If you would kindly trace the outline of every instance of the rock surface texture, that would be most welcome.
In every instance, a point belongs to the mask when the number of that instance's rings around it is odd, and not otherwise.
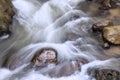
[[[88,73],[97,80],[120,80],[120,72],[114,70],[108,69],[90,69]]]
[[[111,4],[111,0],[102,0],[101,4],[102,2],[102,6],[99,8],[103,10],[107,10],[111,8],[112,7]]]
[[[101,32],[102,31],[104,27],[109,26],[113,26],[113,23],[109,20],[104,20],[97,22],[92,25],[92,28],[93,32]]]
[[[103,40],[100,42],[104,44],[101,45],[105,48],[110,48],[110,44],[119,45],[120,45],[120,25],[114,26],[112,22],[113,21],[107,20],[103,20],[98,22],[97,22],[92,25],[92,28],[93,32],[101,33],[102,34],[97,34],[98,38],[99,36],[99,39]]]
[[[103,37],[109,42],[113,44],[119,45],[120,43],[120,26],[112,26],[110,27],[105,27],[103,30]]]
[[[33,64],[37,66],[41,66],[53,63],[56,64],[57,62],[57,54],[56,50],[55,50],[51,48],[46,48],[42,49],[37,53],[36,54],[33,58],[32,61]]]
[[[12,18],[14,14],[14,9],[12,4],[10,0],[0,0],[0,37],[4,36],[9,34],[9,36],[11,32],[10,27],[9,27],[12,22]]]

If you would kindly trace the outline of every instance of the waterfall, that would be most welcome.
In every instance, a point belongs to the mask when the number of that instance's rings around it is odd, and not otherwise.
[[[90,17],[86,12],[81,9],[79,5],[81,5],[86,1],[84,0],[12,0],[13,5],[16,9],[16,15],[14,16],[13,23],[11,26],[13,27],[13,35],[8,39],[4,41],[2,41],[0,48],[0,67],[1,65],[0,72],[0,80],[94,80],[96,79],[88,75],[87,70],[90,68],[100,68],[111,69],[115,70],[120,71],[120,59],[114,58],[116,57],[111,58],[111,56],[107,55],[105,51],[100,47],[98,42],[93,36],[91,30],[90,31],[92,23],[98,18],[92,17]],[[44,48],[52,48],[56,50],[57,52],[57,56],[58,64],[56,65],[49,65],[46,67],[41,69],[35,70],[36,69],[30,67],[30,63],[35,54],[41,49],[43,49]],[[49,74],[50,71],[55,69],[56,70],[55,74],[59,74],[59,70],[63,63],[68,63],[73,60],[73,61],[79,59],[79,57],[86,58],[89,63],[85,64],[81,66],[81,71],[79,70],[75,71],[74,73],[69,76],[55,77],[50,77]]]

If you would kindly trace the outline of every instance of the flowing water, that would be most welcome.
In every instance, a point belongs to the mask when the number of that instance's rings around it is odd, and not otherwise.
[[[95,67],[98,68],[112,69],[120,71],[120,59],[118,58],[112,57],[112,58],[108,55],[106,53],[99,45],[99,44],[93,36],[90,29],[94,21],[100,19],[95,17],[90,17],[87,13],[86,14],[83,6],[80,6],[86,1],[82,0],[13,0],[12,2],[14,6],[16,9],[16,14],[14,17],[13,24],[10,26],[14,27],[12,28],[13,34],[10,38],[3,41],[1,39],[0,54],[0,64],[1,68],[3,65],[7,66],[7,68],[2,68],[0,70],[0,80],[94,80],[96,79],[90,77],[87,73],[87,69]],[[25,68],[29,65],[32,58],[36,52],[45,47],[47,47],[54,48],[58,53],[58,62],[61,64],[66,61],[74,60],[78,57],[82,57],[87,59],[87,60],[91,62],[82,66],[81,67],[81,71],[77,71],[73,74],[69,76],[65,76],[58,78],[51,78],[47,73],[51,68],[58,67],[58,68],[62,65],[52,65],[47,67],[47,68],[40,70],[29,69],[24,71],[24,67]],[[7,69],[8,68],[16,68],[15,70],[11,70]]]

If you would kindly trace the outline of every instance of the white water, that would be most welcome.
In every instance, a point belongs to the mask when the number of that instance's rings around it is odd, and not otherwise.
[[[13,26],[14,35],[10,38],[2,43],[0,47],[1,54],[0,63],[2,65],[4,61],[4,59],[8,58],[7,67],[16,68],[15,70],[2,69],[1,67],[0,72],[0,80],[96,80],[87,75],[87,69],[93,67],[97,67],[101,68],[101,67],[109,69],[114,69],[119,71],[120,69],[119,70],[120,65],[113,65],[115,64],[119,64],[119,60],[117,59],[109,59],[109,55],[108,57],[103,50],[98,46],[98,42],[91,36],[89,29],[94,20],[92,17],[90,17],[85,13],[81,10],[77,9],[78,4],[79,4],[85,1],[83,0],[12,0],[13,4],[15,7],[17,11],[14,19]],[[54,68],[58,68],[62,65],[52,65],[50,68],[49,66],[41,70],[36,71],[33,69],[27,70],[29,71],[24,71],[24,67],[25,69],[29,63],[36,52],[45,47],[47,47],[54,48],[58,53],[58,61],[60,64],[66,61],[68,61],[76,59],[80,57],[86,58],[87,60],[91,62],[82,66],[81,71],[82,72],[78,71],[71,75],[66,77],[54,78],[48,77],[50,76],[46,73],[50,70]],[[9,58],[7,57],[10,56]]]

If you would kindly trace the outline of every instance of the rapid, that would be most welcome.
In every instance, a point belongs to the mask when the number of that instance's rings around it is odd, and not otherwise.
[[[84,11],[83,12],[83,7],[79,6],[84,4],[85,0],[12,0],[13,5],[16,9],[16,14],[14,17],[12,27],[13,34],[10,38],[5,40],[5,41],[0,40],[1,43],[0,48],[0,80],[96,80],[96,79],[88,75],[87,70],[90,68],[98,68],[111,69],[115,70],[120,71],[120,58],[115,57],[118,55],[111,56],[105,53],[108,53],[102,49],[98,42],[94,37],[91,31],[91,25],[92,25],[94,21],[95,21],[101,18],[91,17]],[[52,48],[56,50],[58,52],[57,54],[57,58],[59,63],[56,65],[50,65],[44,68],[39,70],[35,70],[33,67],[32,70],[29,66],[31,60],[35,54],[35,53],[41,49],[47,47]],[[81,66],[81,71],[75,71],[72,75],[68,76],[54,77],[50,77],[48,73],[51,69],[55,69],[57,75],[57,70],[64,62],[73,60],[78,58],[80,57],[85,58],[90,62]],[[11,68],[17,68],[13,70],[12,70],[2,67],[4,65]]]

